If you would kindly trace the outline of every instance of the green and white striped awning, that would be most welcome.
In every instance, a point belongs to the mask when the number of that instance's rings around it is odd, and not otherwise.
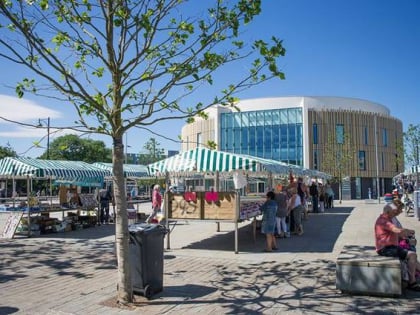
[[[136,178],[147,177],[148,175],[148,171],[147,166],[134,164],[125,164],[123,165],[124,177],[127,178]],[[109,171],[112,175],[113,170],[113,166],[112,163],[108,163],[96,162],[98,163],[93,163],[93,165],[101,169]]]
[[[104,180],[104,177],[112,175],[109,171],[101,169],[85,162],[77,161],[42,160],[38,159],[19,157],[14,158],[9,157],[0,160],[0,177],[5,177],[24,178],[28,177],[39,179],[53,179],[56,183],[65,184],[70,184],[84,186],[101,186]]]
[[[297,174],[303,174],[304,169],[296,166],[272,160],[265,159],[244,155],[235,154],[203,148],[196,148],[165,159],[148,165],[150,175],[162,175],[166,172],[228,172],[238,170],[243,170],[253,172],[271,172],[277,174],[288,174],[290,170]]]

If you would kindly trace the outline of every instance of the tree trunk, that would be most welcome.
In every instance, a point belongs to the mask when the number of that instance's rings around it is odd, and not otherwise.
[[[116,238],[116,252],[118,268],[118,290],[117,297],[119,303],[125,304],[133,302],[131,277],[130,273],[129,250],[129,235],[128,226],[127,203],[126,192],[123,169],[124,157],[124,149],[122,137],[114,138],[113,155],[113,178],[114,198],[116,209],[116,228],[115,232]]]

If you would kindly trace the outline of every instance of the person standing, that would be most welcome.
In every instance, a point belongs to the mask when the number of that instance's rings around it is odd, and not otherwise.
[[[302,218],[303,208],[300,196],[297,192],[297,188],[295,187],[291,187],[290,190],[291,196],[288,202],[287,211],[288,209],[288,215],[292,216],[293,218],[293,223],[294,227],[293,230],[295,234],[300,235],[298,236],[303,235],[303,231]]]
[[[323,186],[322,183],[319,183],[319,190],[318,188],[319,196],[319,212],[324,212],[325,210],[325,199],[326,199],[325,195],[325,191]]]
[[[266,248],[263,250],[266,252],[272,252],[273,250],[277,250],[276,239],[274,234],[275,230],[276,223],[277,203],[274,199],[275,199],[275,195],[273,191],[269,191],[266,196],[267,200],[260,208],[262,215],[262,219],[261,232],[266,235]]]
[[[277,203],[277,207],[278,207],[276,215],[277,236],[280,237],[288,237],[290,236],[287,227],[286,219],[287,215],[287,196],[283,190],[282,189],[279,193],[275,194],[275,200]]]
[[[98,196],[100,208],[100,224],[108,224],[109,222],[109,209],[110,211],[109,205],[113,198],[109,190],[105,187],[104,186],[99,192]]]
[[[309,189],[310,194],[312,199],[312,204],[313,212],[315,213],[319,212],[318,209],[318,188],[316,182],[313,180],[311,185]]]
[[[150,223],[156,216],[159,211],[160,211],[162,204],[162,196],[160,193],[160,185],[156,184],[153,188],[152,195],[152,212],[146,220],[146,223]]]

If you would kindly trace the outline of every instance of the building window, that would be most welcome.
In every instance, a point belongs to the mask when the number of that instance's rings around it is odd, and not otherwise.
[[[366,125],[364,128],[364,144],[367,145],[368,145],[368,129]]]
[[[303,166],[303,143],[302,108],[288,108],[283,109],[241,112],[221,113],[220,145],[221,149],[228,152],[243,154],[247,154],[259,157],[273,159],[292,164]]]
[[[384,171],[385,171],[385,161],[384,152],[382,152],[381,155],[381,170]]]
[[[360,170],[366,170],[366,166],[365,151],[359,151],[358,155],[359,167]]]
[[[318,150],[313,150],[313,169],[317,170],[318,168]]]
[[[344,144],[344,125],[342,124],[337,124],[336,127],[336,140],[337,144]]]
[[[318,144],[318,127],[316,123],[314,123],[313,126],[313,144],[316,144],[314,145]]]
[[[388,146],[388,140],[387,131],[386,129],[382,129],[382,134],[383,146],[386,147]]]

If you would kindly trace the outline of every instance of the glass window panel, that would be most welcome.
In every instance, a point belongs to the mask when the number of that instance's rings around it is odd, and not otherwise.
[[[339,144],[344,144],[344,125],[340,124],[337,124],[336,127],[336,142]]]
[[[296,123],[301,123],[299,124],[303,123],[302,110],[301,108],[296,108]]]
[[[318,168],[318,152],[319,151],[315,150],[313,152],[313,167],[316,171]]]
[[[234,138],[233,147],[235,148],[235,152],[238,152],[239,154],[239,150],[241,143],[241,129],[239,128],[235,128],[234,131]]]
[[[368,129],[366,125],[364,128],[364,144],[367,145],[368,145]]]
[[[278,125],[274,125],[272,128],[272,146],[273,150],[276,149],[278,149],[280,145],[280,129]]]
[[[233,116],[233,127],[236,128],[241,127],[241,113],[234,113]]]
[[[366,170],[365,155],[365,151],[359,151],[358,157],[359,163],[359,169],[362,170]]]
[[[256,142],[257,149],[258,153],[258,156],[261,157],[263,156],[263,143],[264,131],[264,127],[260,126],[255,130],[257,131],[256,140],[259,140],[257,141]]]
[[[388,145],[388,138],[387,131],[386,129],[382,129],[382,130],[383,146],[387,147]]]
[[[226,150],[228,151],[232,149],[233,147],[233,130],[231,129],[226,129]]]
[[[296,144],[297,144],[296,133],[296,126],[294,125],[289,125],[288,128],[288,144],[290,148],[295,148]]]
[[[249,140],[248,137],[248,128],[242,128],[241,131],[241,153],[245,154],[249,154],[247,153],[248,151]]]
[[[257,120],[257,126],[264,126],[265,124],[264,113],[262,110],[261,112],[257,112],[256,114]]]
[[[288,122],[288,114],[287,109],[281,109],[280,112],[280,124],[287,124]]]
[[[318,144],[318,126],[315,122],[313,125],[313,144]]]
[[[302,131],[303,133],[303,128],[301,124],[297,124],[296,127],[296,145],[300,147],[304,146],[303,145],[303,138]]]
[[[242,117],[242,127],[246,127],[249,126],[249,116],[248,114],[250,113],[246,112],[242,112],[244,113],[241,113]]]
[[[272,111],[272,124],[275,125],[279,125],[280,123],[280,112],[279,110],[276,110]]]
[[[221,147],[222,151],[225,146],[225,139],[224,135],[225,131],[224,129],[221,129],[220,145],[220,149]]]
[[[249,126],[256,126],[256,122],[257,120],[256,116],[256,112],[249,112]]]

